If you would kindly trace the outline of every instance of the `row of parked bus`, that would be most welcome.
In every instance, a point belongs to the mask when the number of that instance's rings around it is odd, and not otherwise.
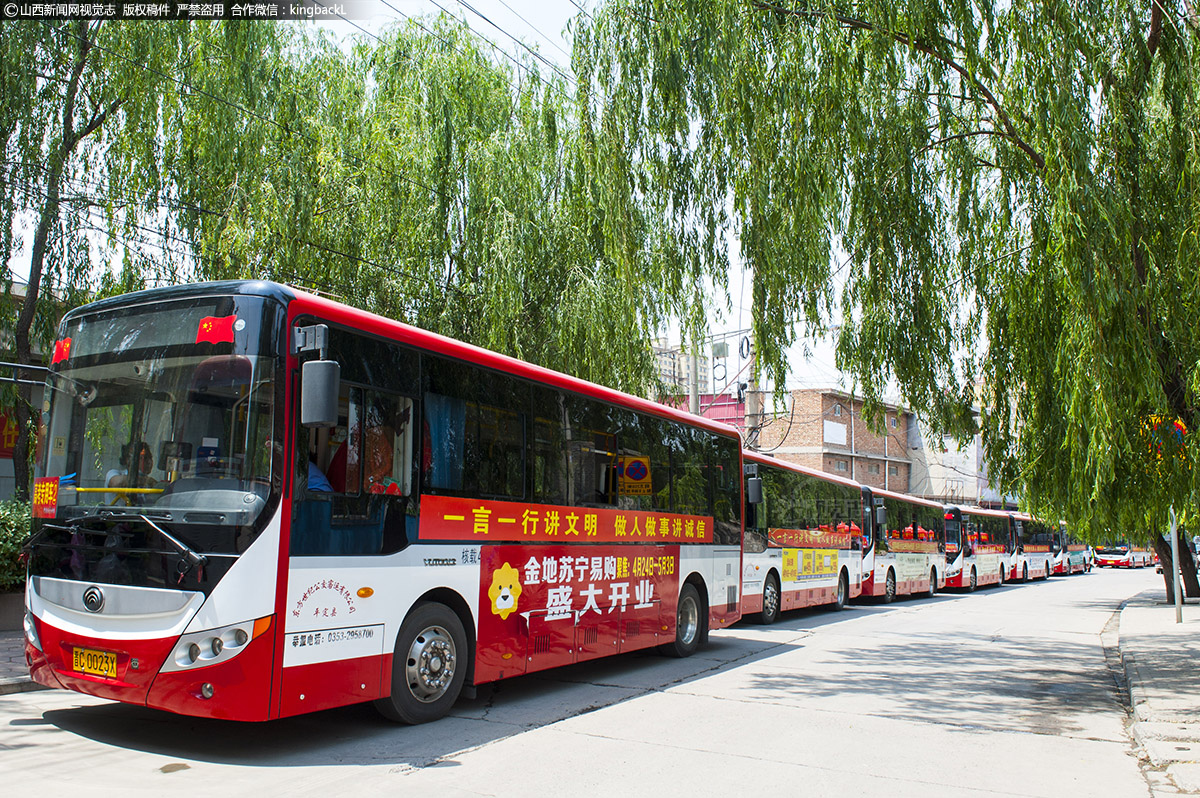
[[[904,595],[930,595],[947,588],[971,591],[981,586],[1049,578],[1053,574],[1084,573],[1094,567],[1091,548],[1071,538],[1062,524],[1045,522],[1022,513],[944,505],[928,500],[868,486],[748,451],[743,454],[748,482],[743,565],[743,613],[757,613],[766,624],[774,621],[782,610],[828,604],[838,607],[860,596],[887,602]]]
[[[647,647],[687,657],[715,630],[753,613],[770,622],[786,609],[1035,579],[1089,569],[1088,551],[1059,528],[1018,513],[953,507],[849,482],[746,451],[736,429],[273,283],[228,282],[160,289],[106,299],[70,312],[59,327],[46,386],[36,462],[25,615],[26,653],[33,679],[43,684],[189,715],[255,722],[371,700],[389,718],[414,724],[440,717],[479,684]]]

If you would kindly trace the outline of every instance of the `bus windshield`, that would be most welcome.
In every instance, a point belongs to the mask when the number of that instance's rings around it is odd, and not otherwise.
[[[278,338],[282,308],[257,296],[183,300],[67,318],[60,332],[40,436],[38,482],[56,481],[56,507],[35,507],[35,516],[68,520],[103,514],[143,515],[174,524],[238,528],[241,534],[189,535],[188,543],[203,552],[240,550],[281,483],[283,463],[276,430]]]

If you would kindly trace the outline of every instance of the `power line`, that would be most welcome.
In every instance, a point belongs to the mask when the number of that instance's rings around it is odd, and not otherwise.
[[[565,56],[570,59],[571,55],[546,34],[530,22],[523,16],[509,5],[505,0],[498,1],[507,9],[550,44],[561,52]]]
[[[490,19],[479,11],[466,0],[456,0],[459,4],[479,17],[531,54],[537,60],[544,64],[560,77],[571,85],[575,85],[575,81],[565,74],[546,58]]]
[[[386,265],[296,236],[283,235],[285,240],[309,247],[326,254],[333,254],[349,261],[369,266],[406,281],[419,288],[425,288],[429,282],[415,275],[406,274]],[[173,241],[190,247],[197,246],[195,241],[174,236],[159,229],[149,227],[133,222],[124,222],[131,227],[158,236],[165,241]],[[24,186],[4,181],[28,196],[35,193],[41,196],[49,196],[44,190]],[[143,239],[130,237],[135,242],[158,249],[165,254],[173,254],[171,250]],[[100,187],[97,183],[90,183],[79,178],[63,177],[64,183],[75,183],[96,189]],[[100,213],[100,209],[91,207],[90,199],[82,212],[89,216]],[[112,230],[93,225],[86,225],[87,228],[113,236]],[[458,286],[446,285],[447,290],[466,297],[466,293]],[[228,214],[198,209],[202,212],[224,217]],[[100,199],[113,199],[116,197],[108,196]],[[168,207],[160,204],[156,207]]]
[[[55,32],[68,36],[128,63],[143,71],[153,74],[177,84],[181,88],[189,90],[274,127],[287,134],[296,136],[320,147],[322,142],[318,139],[301,131],[294,130],[283,124],[255,112],[225,98],[194,86],[186,81],[167,74],[106,47],[95,41],[91,41],[77,34],[61,28],[56,28],[48,22],[41,22]],[[441,191],[412,178],[392,171],[377,163],[368,162],[352,153],[345,153],[348,157],[362,165],[374,168],[399,180],[448,199]]]
[[[571,100],[561,89],[545,79],[540,73],[531,69],[476,30],[464,19],[452,14],[436,0],[429,1],[449,18],[460,20],[477,40],[488,45],[494,51],[498,53],[513,63],[517,69],[526,74],[535,75],[539,81],[544,83],[557,93],[565,101]],[[424,31],[455,51],[462,53],[462,48],[424,25],[420,20],[403,12],[386,0],[381,0],[382,3],[404,19],[418,26]],[[521,89],[505,76],[501,76],[515,92],[520,93]]]

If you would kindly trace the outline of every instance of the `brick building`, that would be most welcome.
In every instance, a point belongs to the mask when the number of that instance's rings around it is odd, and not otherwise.
[[[768,417],[758,433],[757,448],[779,458],[855,480],[866,485],[909,493],[913,464],[910,454],[912,436],[916,434],[914,415],[898,405],[884,404],[882,433],[869,428],[863,414],[863,401],[837,389],[806,389],[791,392],[791,410]]]

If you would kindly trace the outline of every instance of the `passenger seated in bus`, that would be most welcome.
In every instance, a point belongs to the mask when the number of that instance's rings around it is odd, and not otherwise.
[[[333,488],[329,480],[316,463],[315,459],[310,457],[308,467],[307,490],[317,492],[324,492],[329,493],[333,492]]]

